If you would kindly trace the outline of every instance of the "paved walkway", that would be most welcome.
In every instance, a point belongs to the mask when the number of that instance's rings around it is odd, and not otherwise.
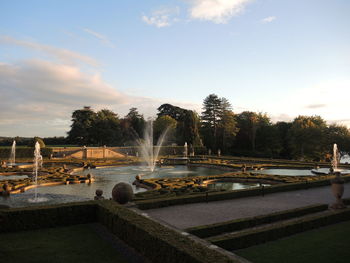
[[[330,186],[325,186],[316,188],[270,194],[264,196],[258,196],[221,201],[173,206],[163,208],[146,210],[145,212],[150,216],[154,218],[165,222],[180,229],[202,225],[217,223],[235,219],[260,215],[316,204],[328,204],[333,203],[335,199],[332,194]],[[350,198],[350,183],[346,183],[343,198]]]

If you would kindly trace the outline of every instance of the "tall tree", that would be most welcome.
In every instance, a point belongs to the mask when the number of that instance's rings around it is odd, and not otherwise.
[[[265,114],[248,111],[245,111],[237,115],[237,122],[239,130],[237,137],[237,147],[242,150],[255,152],[256,148],[256,142],[257,132],[259,127],[266,126],[270,125],[270,121],[269,117]]]
[[[186,110],[184,114],[183,121],[183,139],[184,139],[183,143],[187,142],[189,145],[196,146],[202,146],[202,144],[199,133],[200,121],[197,113],[191,110]]]
[[[174,106],[170,104],[163,104],[157,109],[158,111],[157,117],[165,116],[169,116],[177,121],[182,121],[186,110],[176,106]]]
[[[327,126],[325,121],[319,116],[298,116],[293,122],[288,134],[289,140],[289,146],[292,152],[292,156],[295,158],[308,159],[322,159],[327,151],[327,143],[326,130]]]
[[[201,119],[202,123],[201,125],[203,138],[204,140],[204,144],[211,149],[217,150],[217,139],[218,125],[221,118],[223,114],[222,111],[222,100],[215,94],[211,94],[205,98],[203,102],[203,110],[201,115]]]
[[[79,110],[74,111],[72,115],[72,122],[70,131],[68,133],[68,141],[73,144],[84,145],[88,145],[92,143],[92,139],[90,135],[90,130],[92,126],[92,124],[96,116],[96,113],[92,110],[90,106],[84,106],[84,108]]]
[[[288,134],[290,127],[291,129],[292,123],[290,122],[279,121],[281,122],[277,122],[274,126],[276,126],[278,139],[280,143],[281,149],[280,154],[279,152],[280,157],[285,158],[291,158],[291,151],[289,147],[288,138]]]
[[[237,123],[235,118],[235,114],[230,110],[226,109],[223,107],[226,110],[223,110],[218,126],[217,143],[217,147],[223,151],[223,153],[227,153],[231,151],[232,147],[234,144],[236,135],[239,130],[237,127]]]
[[[143,115],[142,115],[138,112],[137,108],[134,107],[130,109],[128,114],[124,117],[129,121],[130,125],[130,129],[131,129],[141,138],[143,135],[143,133],[145,126],[146,123]]]
[[[100,146],[105,145],[121,145],[121,137],[120,122],[117,114],[107,109],[103,109],[98,111],[92,123],[92,126],[90,130],[90,135],[94,143]]]

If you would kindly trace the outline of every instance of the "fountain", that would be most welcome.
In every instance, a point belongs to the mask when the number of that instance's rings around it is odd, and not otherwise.
[[[340,163],[340,154],[337,147],[337,144],[334,144],[333,147],[333,157],[331,162],[333,171],[335,172],[339,171],[338,166],[339,161]]]
[[[333,154],[331,162],[331,167],[330,169],[326,168],[322,168],[316,167],[316,168],[311,170],[312,173],[318,175],[324,175],[331,174],[335,173],[348,174],[350,173],[350,170],[343,169],[339,169],[338,166],[339,163],[341,158],[340,153],[338,149],[337,144],[334,144],[333,147]]]
[[[153,145],[153,123],[154,122],[150,121],[146,124],[146,127],[144,133],[144,138],[143,140],[139,139],[137,141],[138,145],[139,145],[142,158],[146,161],[148,169],[152,172],[154,171],[158,157],[160,149],[165,137],[168,130],[168,128],[162,133],[157,142],[156,146]]]
[[[34,198],[29,199],[28,201],[34,203],[47,201],[47,198],[42,198],[44,197],[39,198],[37,193],[38,179],[38,169],[42,167],[42,163],[43,161],[42,156],[40,152],[40,146],[39,142],[36,142],[35,144],[34,157],[34,167],[33,172],[35,183],[35,189]]]
[[[16,142],[14,139],[12,146],[10,155],[9,160],[10,166],[12,166],[12,168],[15,164],[15,158],[16,146]]]

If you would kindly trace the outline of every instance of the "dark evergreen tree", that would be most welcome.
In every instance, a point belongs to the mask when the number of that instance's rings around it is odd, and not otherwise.
[[[90,130],[92,126],[94,120],[96,116],[96,113],[92,110],[90,106],[85,106],[83,109],[77,110],[73,112],[72,116],[72,120],[71,129],[68,133],[68,140],[70,144],[87,145],[93,143],[93,141],[90,135]]]

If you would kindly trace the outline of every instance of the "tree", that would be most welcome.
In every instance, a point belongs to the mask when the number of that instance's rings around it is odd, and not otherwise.
[[[28,145],[28,147],[35,147],[36,142],[38,142],[40,146],[40,148],[44,148],[46,147],[44,141],[39,137],[35,137],[31,140],[30,141]]]
[[[288,134],[290,127],[291,129],[292,123],[290,122],[286,122],[280,121],[282,122],[278,122],[273,126],[275,126],[277,130],[277,134],[280,145],[281,146],[281,150],[279,154],[281,158],[291,158],[291,151],[289,147],[288,138]]]
[[[140,113],[136,110],[138,109],[134,107],[130,109],[128,114],[125,117],[125,118],[130,124],[129,128],[133,130],[131,132],[135,134],[140,138],[143,136],[143,132],[145,127],[145,121],[143,115],[139,114]]]
[[[297,158],[303,159],[305,158],[314,160],[323,159],[327,150],[327,141],[326,132],[327,126],[325,121],[319,116],[297,116],[292,123],[291,127],[288,134],[289,140],[289,148],[291,149],[292,157]]]
[[[96,113],[96,115],[92,123],[92,127],[89,130],[90,134],[89,135],[93,143],[100,146],[105,145],[120,145],[121,141],[120,121],[117,114],[107,109],[102,109]]]
[[[203,102],[203,110],[201,116],[201,128],[204,141],[204,144],[211,149],[217,150],[217,138],[218,124],[223,114],[222,111],[222,100],[215,94],[211,94],[205,98]]]
[[[263,126],[267,126],[271,124],[269,117],[265,114],[248,111],[245,111],[237,115],[237,123],[239,130],[237,137],[237,147],[242,150],[255,152],[256,148],[256,144],[257,132],[259,128]]]
[[[157,141],[164,132],[167,131],[166,138],[169,143],[174,143],[176,140],[175,136],[177,121],[171,117],[167,115],[163,115],[165,116],[158,117],[155,122],[154,120],[153,127],[154,137],[154,141]]]
[[[201,142],[199,134],[199,120],[198,115],[194,112],[190,110],[185,109],[169,104],[162,104],[158,109],[159,113],[157,114],[159,118],[163,116],[168,116],[177,121],[176,128],[176,142],[178,145],[182,145],[186,142],[192,145],[201,145]]]
[[[84,108],[79,110],[74,111],[72,115],[72,122],[71,129],[68,133],[68,141],[73,144],[83,145],[87,145],[91,143],[92,143],[92,139],[90,136],[90,130],[92,126],[92,124],[96,116],[96,113],[92,110],[90,106],[84,106]]]
[[[183,143],[187,142],[189,145],[196,146],[202,146],[202,144],[199,133],[200,121],[197,113],[195,112],[190,110],[186,110],[184,114],[183,121]]]
[[[231,149],[234,144],[236,135],[238,131],[235,115],[231,110],[223,110],[221,118],[218,125],[218,132],[217,136],[218,136],[217,140],[218,148],[220,148],[223,152],[224,153],[228,153]]]
[[[267,157],[271,157],[272,158],[278,156],[282,150],[282,146],[281,141],[279,137],[279,132],[277,126],[273,125],[271,122],[267,123],[268,122],[264,122],[259,125],[259,126],[257,130],[256,137],[256,150],[261,154]]]
[[[330,150],[334,143],[336,143],[342,155],[347,154],[350,152],[350,132],[348,128],[346,126],[342,125],[332,124],[327,129],[327,145],[329,145]]]
[[[174,106],[170,104],[163,104],[159,107],[157,108],[158,112],[157,116],[159,117],[164,116],[169,116],[177,121],[182,121],[186,110],[176,106]]]

